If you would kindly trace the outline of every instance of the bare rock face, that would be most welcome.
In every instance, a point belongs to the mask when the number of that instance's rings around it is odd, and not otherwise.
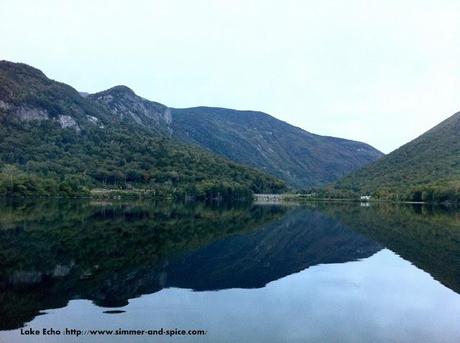
[[[49,119],[49,115],[47,111],[39,108],[34,108],[22,106],[20,106],[14,111],[14,115],[19,119],[25,121],[41,120],[45,120]]]
[[[0,110],[7,113],[18,120],[26,122],[48,120],[52,120],[58,123],[62,129],[68,128],[72,129],[79,133],[81,130],[80,126],[72,116],[68,115],[59,115],[54,118],[50,115],[48,111],[37,107],[21,106],[16,107],[11,105],[10,104],[0,100]],[[100,128],[104,128],[104,126],[96,117],[87,115],[87,119],[91,122],[95,124]]]
[[[113,114],[123,119],[131,120],[138,124],[158,131],[171,132],[170,125],[172,121],[171,111],[168,107],[159,103],[153,102],[136,95],[131,89],[125,86],[116,86],[108,90],[90,95],[89,98],[90,98],[103,105]]]
[[[81,130],[78,124],[71,116],[67,115],[59,115],[57,120],[61,127],[62,128],[69,128],[73,129],[78,132]]]
[[[90,115],[86,115],[86,118],[92,123],[96,125],[100,128],[105,128],[104,124],[101,122],[100,122],[98,118]]]
[[[17,119],[21,121],[36,121],[47,120],[51,118],[47,110],[41,108],[35,107],[28,105],[24,105],[16,106],[6,101],[0,100],[0,113],[4,113],[13,118]]]
[[[167,109],[165,110],[163,115],[164,119],[169,126],[172,122],[172,117],[171,110],[169,108],[165,108]]]
[[[10,109],[11,107],[11,105],[1,100],[0,101],[0,110],[6,111]]]

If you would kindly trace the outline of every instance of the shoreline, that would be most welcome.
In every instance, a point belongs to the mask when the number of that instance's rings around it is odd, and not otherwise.
[[[294,202],[300,203],[305,202],[333,202],[356,203],[366,204],[379,203],[404,204],[421,205],[438,205],[447,206],[458,205],[458,202],[426,202],[406,201],[402,201],[379,199],[371,199],[365,200],[349,198],[317,198],[309,196],[304,196],[300,194],[285,193],[283,194],[254,194],[254,203],[267,204],[278,204]]]
[[[230,198],[208,199],[194,198],[193,196],[177,197],[173,194],[155,194],[155,192],[147,189],[131,190],[105,189],[96,189],[90,191],[89,195],[73,196],[51,195],[50,196],[36,195],[20,195],[16,196],[6,195],[0,195],[0,199],[70,199],[105,200],[154,199],[158,200],[161,199],[171,201],[191,201],[206,202],[233,201],[237,202],[250,200],[254,205],[280,205],[299,204],[313,202],[355,203],[366,204],[375,204],[380,203],[395,204],[418,205],[459,206],[459,202],[428,202],[402,201],[379,199],[371,199],[365,200],[349,198],[317,198],[300,194],[289,193],[271,194],[253,194],[252,197],[246,199],[240,198]]]

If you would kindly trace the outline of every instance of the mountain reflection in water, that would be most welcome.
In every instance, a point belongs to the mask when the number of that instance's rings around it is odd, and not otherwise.
[[[196,291],[217,290],[236,288],[260,288],[271,282],[319,264],[348,262],[367,258],[386,247],[413,263],[456,292],[460,292],[460,233],[458,212],[453,209],[437,209],[429,207],[397,206],[384,205],[364,207],[354,204],[311,204],[301,207],[234,205],[219,205],[131,202],[102,203],[87,201],[37,201],[11,200],[0,204],[0,330],[20,328],[46,309],[65,307],[71,299],[88,299],[103,307],[123,307],[133,298],[172,287],[191,289]]]

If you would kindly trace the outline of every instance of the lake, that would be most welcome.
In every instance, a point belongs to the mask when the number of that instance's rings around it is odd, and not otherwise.
[[[0,200],[0,342],[337,342],[460,342],[460,210],[450,207],[354,203],[310,203],[302,205],[194,204],[137,201],[39,200]]]

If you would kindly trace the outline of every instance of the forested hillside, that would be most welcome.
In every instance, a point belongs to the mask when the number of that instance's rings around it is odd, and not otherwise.
[[[380,198],[398,200],[425,201],[460,201],[460,112],[455,114],[427,132],[369,166],[350,175],[339,181],[333,188],[337,191],[347,191],[363,193],[369,193]]]
[[[239,165],[197,148],[178,143],[160,132],[140,125],[129,116],[114,115],[103,106],[87,97],[83,97],[72,87],[49,79],[40,71],[27,65],[1,61],[0,69],[0,195],[83,195],[97,187],[122,189],[145,188],[157,195],[180,196],[188,195],[199,198],[220,197],[248,197],[253,192],[279,192],[284,186],[281,181],[250,168]]]
[[[364,143],[337,138],[315,135],[281,121],[265,113],[252,111],[240,111],[222,108],[201,107],[181,109],[174,109],[138,96],[126,86],[117,86],[102,92],[87,96],[112,113],[113,116],[134,122],[146,129],[167,134],[181,142],[191,144],[222,156],[236,162],[251,166],[281,179],[294,188],[302,188],[323,185],[336,180],[350,172],[366,165],[383,156],[381,152]]]
[[[332,137],[322,136],[310,133],[279,120],[263,112],[247,111],[240,111],[221,108],[201,107],[182,109],[171,109],[173,135],[186,142],[192,143],[233,160],[237,162],[253,166],[282,179],[295,188],[304,188],[325,185],[382,157],[382,153],[365,143]]]

